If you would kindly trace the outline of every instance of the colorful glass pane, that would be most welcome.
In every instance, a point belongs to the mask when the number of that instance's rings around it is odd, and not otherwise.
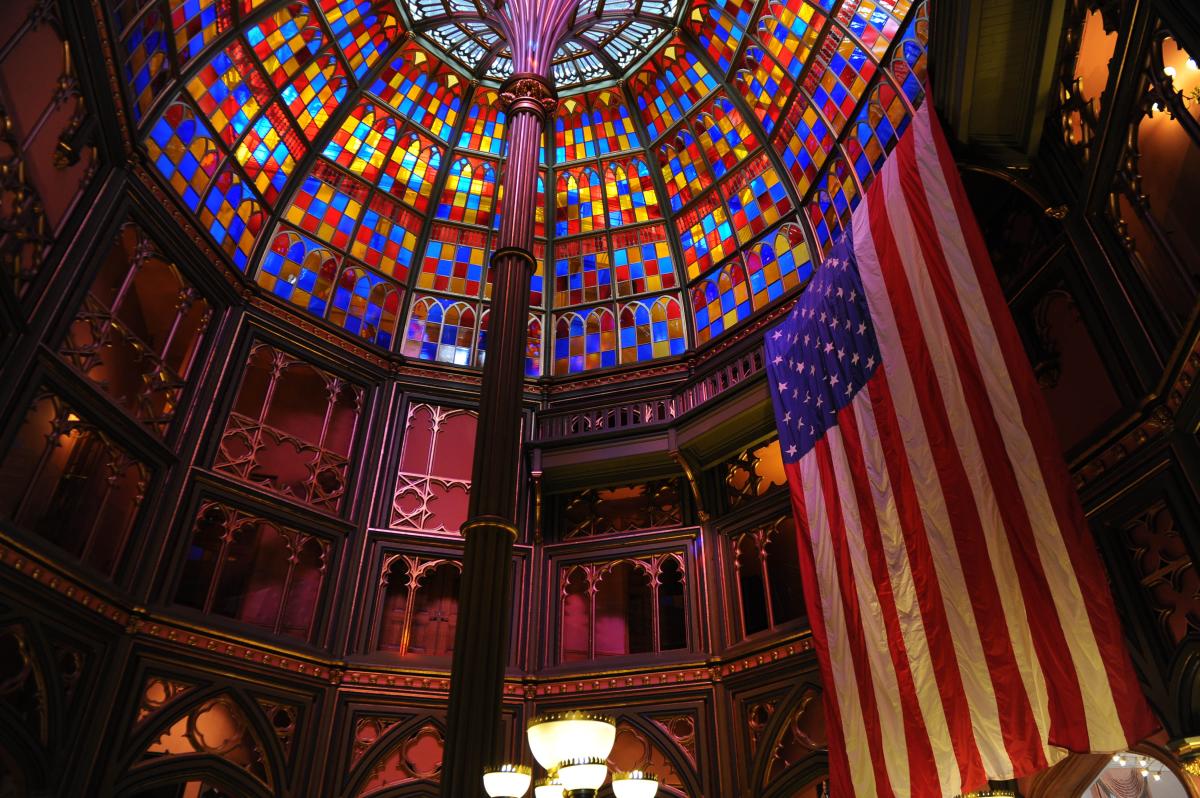
[[[592,139],[596,145],[597,155],[604,156],[636,149],[640,144],[632,118],[620,92],[613,90],[601,90],[589,96]]]
[[[585,315],[570,311],[555,315],[554,374],[559,375],[612,366],[617,363],[615,318],[611,310],[602,307],[589,310]]]
[[[815,59],[813,68],[805,82],[805,88],[817,109],[836,131],[841,131],[865,90],[870,79],[876,71],[876,64],[850,36],[843,37],[837,30],[831,32]],[[836,41],[836,50],[829,46]]]
[[[302,69],[313,60],[323,47],[324,37],[314,15],[306,3],[289,3],[245,30],[246,39],[258,57],[266,73],[276,87],[283,87]]]
[[[362,213],[368,191],[364,185],[328,164],[318,161],[311,174],[304,179],[284,217],[291,224],[323,241],[342,249],[348,246],[356,224]]]
[[[604,196],[605,189],[599,172],[590,166],[562,172],[557,182],[555,236],[567,236],[604,228],[605,211]]]
[[[860,181],[865,185],[880,170],[899,137],[907,127],[911,117],[906,105],[888,80],[878,84],[872,92],[870,99],[860,110],[851,126],[851,130],[843,145],[844,151]]]
[[[589,109],[581,97],[571,97],[561,101],[554,121],[556,156],[556,163],[560,164],[572,161],[596,158],[596,149],[594,139],[594,132],[590,123]]]
[[[273,204],[282,191],[298,160],[304,155],[306,148],[288,120],[281,106],[273,102],[253,124],[242,140],[233,151],[233,155],[268,204]]]
[[[396,141],[398,130],[397,122],[390,114],[374,103],[366,102],[354,108],[335,132],[323,151],[324,156],[359,177],[373,184],[377,181]]]
[[[733,228],[743,245],[760,233],[773,225],[793,210],[793,204],[783,179],[771,164],[767,154],[761,154],[731,175],[724,185]]]
[[[812,279],[813,268],[810,250],[803,232],[798,224],[788,223],[783,225],[773,234],[746,251],[745,257],[754,310],[758,310]]]
[[[384,173],[378,183],[379,187],[424,213],[429,207],[437,174],[441,164],[441,149],[429,139],[415,130],[402,134],[384,167]]]
[[[720,179],[732,168],[746,159],[751,151],[758,147],[758,140],[741,113],[727,97],[721,96],[714,99],[696,118],[695,127],[698,142],[715,177]]]
[[[826,122],[814,109],[806,96],[801,91],[789,110],[788,117],[780,124],[774,144],[779,149],[781,157],[793,180],[798,196],[804,197],[820,169],[824,164],[834,145],[835,138]]]
[[[249,51],[239,42],[235,41],[224,50],[217,53],[187,84],[188,91],[218,136],[231,147],[248,128],[262,106],[270,100],[273,92],[263,76],[254,65]]]
[[[239,270],[243,270],[247,267],[251,250],[265,220],[265,215],[257,197],[227,165],[212,181],[206,198],[198,213],[198,220]]]
[[[333,109],[338,106],[346,95],[348,84],[339,61],[333,55],[322,55],[311,62],[279,94],[297,121],[305,138],[311,142],[328,121]]]
[[[426,296],[416,299],[411,310],[402,352],[408,356],[430,361],[437,361],[465,366],[470,365],[472,358],[472,344],[475,337],[476,310],[472,305],[454,300]]]
[[[150,130],[145,143],[150,161],[170,186],[180,197],[188,209],[194,212],[199,208],[203,194],[221,162],[223,157],[210,133],[191,108],[181,103],[174,103],[168,107]]]
[[[638,103],[639,109],[651,140],[657,140],[699,102],[716,88],[716,80],[687,49],[677,43],[666,47],[640,70],[630,82]]]
[[[546,244],[541,241],[534,241],[533,252],[535,263],[535,268],[530,280],[530,307],[540,307],[544,304],[545,280],[545,266]],[[495,277],[493,264],[494,252],[489,252],[487,260],[486,281],[484,287],[484,299],[491,300]],[[497,242],[493,236],[492,245],[494,246]]]
[[[696,342],[701,345],[735,326],[750,315],[752,311],[748,286],[741,265],[733,261],[728,264],[696,285],[692,290],[692,305],[694,314]]]
[[[911,4],[908,0],[878,2],[874,0],[847,0],[839,11],[839,18],[856,38],[872,52],[876,59],[882,58],[898,30],[902,19],[908,11]]]
[[[540,377],[542,373],[542,361],[543,327],[542,317],[538,314],[530,314],[527,330],[526,365],[526,376],[531,377]]]
[[[605,192],[609,227],[613,228],[663,218],[649,168],[641,158],[631,158],[624,161],[608,163],[605,172]]]
[[[321,0],[320,6],[335,40],[356,78],[361,79],[383,54],[389,44],[398,38],[401,28],[396,11],[390,0]]]
[[[656,292],[677,287],[677,278],[665,227],[659,223],[632,230],[614,231],[612,239],[611,263],[616,285],[616,295],[621,297],[650,292]]]
[[[555,307],[562,307],[609,299],[612,295],[612,278],[609,266],[609,253],[603,236],[596,236],[559,243],[555,251]]]
[[[200,53],[207,44],[216,38],[221,31],[228,30],[232,25],[232,11],[228,2],[221,0],[172,0],[170,7],[172,25],[175,35],[176,51],[182,65],[186,63]]]
[[[330,250],[292,230],[281,228],[276,233],[260,264],[256,279],[257,284],[266,290],[318,317],[324,316],[338,270],[338,259]]]
[[[338,277],[328,315],[330,321],[351,333],[384,348],[390,348],[395,331],[401,296],[399,287],[389,281],[362,268],[351,267],[343,269]]]
[[[689,279],[694,278],[711,266],[734,252],[736,248],[735,235],[724,206],[715,191],[710,191],[695,206],[676,218],[675,222]]]
[[[794,79],[778,65],[771,56],[758,47],[748,47],[741,60],[741,66],[735,77],[735,82],[744,95],[748,104],[768,134],[772,132],[778,119],[783,115],[783,110],[796,85]]]
[[[465,229],[443,224],[433,226],[417,280],[417,287],[451,293],[476,298],[480,296],[482,282],[485,274],[487,247],[487,234],[482,231]]]
[[[768,4],[767,14],[759,21],[757,39],[762,46],[794,79],[799,79],[826,22],[826,16],[812,4],[798,0],[783,2],[773,0]]]
[[[821,190],[817,192],[807,208],[817,240],[816,242],[823,252],[827,251],[833,239],[841,232],[844,223],[859,200],[859,191],[851,170],[844,159],[839,157],[831,162],[824,176]]]
[[[891,74],[913,106],[919,105],[923,98],[926,75],[926,64],[929,27],[926,4],[922,3],[914,12],[902,39],[894,52],[890,67]]]
[[[406,44],[388,66],[383,69],[371,87],[371,92],[403,116],[426,129],[444,142],[448,142],[461,107],[464,82],[414,42]]]
[[[472,105],[468,109],[459,143],[460,147],[497,156],[503,155],[504,145],[505,115],[501,108],[501,103],[496,92],[483,88],[476,90]]]
[[[622,305],[620,313],[620,359],[622,363],[634,363],[683,354],[687,347],[680,302],[672,296],[664,296],[654,300],[635,300]]]
[[[365,210],[350,251],[353,256],[370,266],[401,281],[405,281],[412,265],[417,239],[423,220],[419,215],[383,194],[375,193]]]
[[[688,18],[689,26],[694,34],[725,76],[729,73],[734,58],[744,36],[743,30],[748,27],[753,16],[755,0],[745,0],[739,3],[702,2],[695,5]]]
[[[496,182],[496,166],[482,159],[462,157],[452,163],[441,201],[437,210],[437,218],[484,226],[491,224]]]
[[[677,213],[711,184],[711,174],[701,157],[698,142],[687,128],[682,128],[675,138],[659,147],[657,155],[661,172],[665,183],[671,210]]]
[[[155,10],[151,8],[125,37],[123,45],[126,57],[123,66],[125,80],[130,89],[132,110],[135,122],[140,122],[157,97],[171,81],[171,71],[168,66],[168,44],[162,16]]]

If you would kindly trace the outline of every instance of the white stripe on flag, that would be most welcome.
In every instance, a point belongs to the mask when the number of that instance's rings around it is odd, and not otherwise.
[[[975,740],[985,768],[991,774],[1012,773],[1012,764],[1004,745],[999,720],[999,712],[987,662],[970,601],[953,599],[970,595],[956,551],[957,547],[939,477],[906,356],[901,344],[895,317],[883,283],[881,267],[874,243],[869,214],[869,204],[882,198],[872,191],[853,214],[854,248],[881,355],[882,366],[889,382],[896,414],[904,437],[905,453],[912,473],[937,578],[946,599],[944,605],[971,716]]]
[[[911,793],[908,752],[900,693],[879,598],[867,557],[854,480],[850,471],[840,425],[834,425],[825,432],[825,439],[830,451],[843,518],[843,530],[833,530],[834,535],[841,533],[845,535],[861,616],[871,675],[879,715],[885,764],[894,793],[898,796],[907,796]],[[864,391],[860,391],[858,399],[869,400]]]
[[[808,523],[807,535],[812,549],[814,562],[818,578],[832,671],[836,683],[833,690],[840,709],[849,768],[856,796],[877,796],[875,773],[868,740],[847,628],[834,548],[828,532],[830,528],[817,461],[818,452],[814,449],[801,459],[799,465]]]
[[[1083,695],[1091,750],[1118,750],[1127,744],[1109,683],[1108,675],[1093,630],[1075,570],[1065,544],[1009,374],[998,354],[1001,350],[946,183],[926,112],[915,115],[914,143],[920,174],[939,239],[970,334],[991,403],[1030,518],[1040,560],[1054,600],[1058,621],[1067,639],[1068,646]]]
[[[932,659],[897,505],[867,386],[851,403],[861,439],[864,463],[884,550],[902,633],[919,703],[934,754],[942,794],[947,796],[958,795],[962,790],[960,774],[939,687],[932,669]]]
[[[932,282],[923,276],[929,272],[899,181],[898,169],[891,169],[881,174],[882,188],[887,199],[889,216],[902,261],[912,266],[903,270],[912,293],[924,337],[930,351],[932,366],[941,390],[942,398],[981,521],[990,560],[1004,609],[1004,624],[997,623],[990,632],[1000,632],[1006,625],[1026,693],[1033,710],[1040,740],[1046,741],[1050,727],[1049,700],[1044,671],[1039,667],[1019,572],[1014,561],[1004,521],[974,425],[971,408],[965,396],[959,369],[939,305],[944,300],[935,295]],[[1047,761],[1055,762],[1055,753],[1047,750]]]

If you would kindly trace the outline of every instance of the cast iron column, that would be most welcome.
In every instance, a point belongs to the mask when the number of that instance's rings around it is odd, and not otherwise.
[[[501,704],[512,617],[511,558],[517,531],[517,492],[521,470],[519,458],[530,280],[535,267],[533,245],[540,141],[548,113],[555,107],[554,93],[545,77],[525,74],[510,79],[500,91],[507,113],[507,158],[503,178],[503,213],[498,246],[492,258],[494,278],[469,507],[468,521],[461,527],[465,549],[453,658],[447,724],[448,730],[441,774],[442,798],[473,798],[482,794],[482,771],[502,753]]]

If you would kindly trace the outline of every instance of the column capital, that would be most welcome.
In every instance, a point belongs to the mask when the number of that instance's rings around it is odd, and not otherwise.
[[[521,73],[512,76],[502,84],[499,93],[501,105],[509,112],[521,109],[526,109],[537,113],[543,118],[557,108],[558,99],[555,90],[546,79],[538,75],[526,73]]]

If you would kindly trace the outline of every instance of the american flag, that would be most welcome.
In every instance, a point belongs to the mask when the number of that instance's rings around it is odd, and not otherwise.
[[[1047,768],[1069,751],[1118,752],[1157,728],[1139,689],[1098,557],[1033,376],[984,248],[946,142],[925,104],[785,321],[765,336],[770,383],[796,520],[808,609],[826,691],[833,796],[951,796]]]

